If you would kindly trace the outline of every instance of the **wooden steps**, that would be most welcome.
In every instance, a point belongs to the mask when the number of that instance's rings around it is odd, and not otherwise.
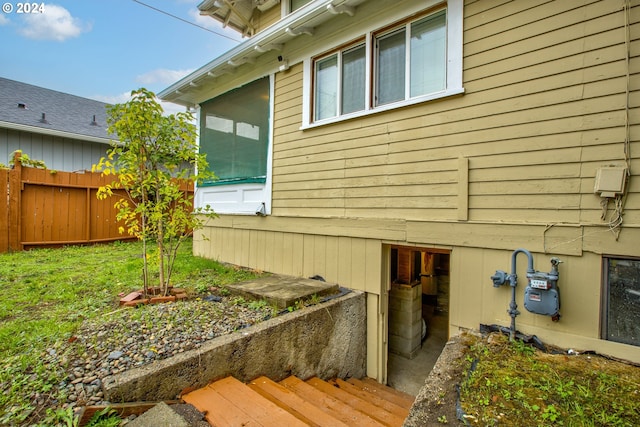
[[[277,383],[265,377],[259,377],[246,385],[232,377],[228,377],[182,396],[185,402],[190,403],[203,413],[210,424],[216,427],[232,427],[236,426],[257,427],[305,426],[329,427],[390,426],[401,426],[408,413],[414,398],[409,395],[399,392],[367,378],[361,380],[351,379],[345,381],[338,379],[327,382],[314,377],[304,381],[292,376]]]

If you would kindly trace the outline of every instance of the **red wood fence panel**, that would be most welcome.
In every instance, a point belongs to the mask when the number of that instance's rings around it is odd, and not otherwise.
[[[131,238],[128,234],[121,235],[118,228],[124,224],[116,221],[115,196],[104,200],[98,200],[96,196],[98,188],[113,181],[113,176],[102,177],[100,173],[83,172],[79,173],[59,172],[23,166],[17,157],[11,170],[0,170],[0,191],[6,191],[6,196],[0,197],[0,252],[23,250],[34,247],[86,244],[127,239]],[[125,198],[123,190],[116,193]]]

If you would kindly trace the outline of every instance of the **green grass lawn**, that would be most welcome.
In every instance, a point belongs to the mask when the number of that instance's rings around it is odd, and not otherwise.
[[[68,247],[56,249],[41,249],[14,253],[0,254],[0,345],[0,425],[19,425],[43,409],[33,402],[46,395],[46,401],[56,403],[55,387],[65,375],[61,370],[53,370],[44,361],[48,352],[65,352],[65,344],[85,319],[93,319],[118,307],[119,294],[137,290],[142,287],[141,271],[142,267],[141,244],[137,242],[80,247]],[[191,255],[191,241],[187,241],[181,248],[173,271],[172,286],[185,288],[194,293],[212,286],[219,286],[255,277],[251,272],[222,265],[214,261]]]

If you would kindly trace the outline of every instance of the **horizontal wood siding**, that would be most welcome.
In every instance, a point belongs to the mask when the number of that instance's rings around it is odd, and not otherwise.
[[[90,170],[93,164],[97,164],[100,158],[106,155],[109,145],[95,142],[89,142],[9,129],[0,128],[0,163],[6,165],[11,163],[11,156],[16,150],[20,150],[34,160],[43,160],[48,169],[68,172]]]
[[[298,64],[285,73],[276,74],[273,195],[274,216],[370,218],[458,222],[460,206],[468,206],[468,221],[485,223],[578,224],[601,224],[600,198],[592,193],[597,168],[612,164],[623,165],[627,100],[624,14],[618,1],[540,1],[512,2],[483,0],[466,2],[464,32],[464,95],[307,130],[300,130],[302,110],[302,66]],[[640,168],[638,94],[640,7],[634,0],[631,16],[631,83],[629,101],[632,176],[626,206],[625,225],[638,224],[639,186],[633,179]],[[468,175],[461,171],[459,158],[468,158]],[[459,177],[468,178],[468,186],[459,182]]]
[[[263,12],[258,10],[254,11],[253,23],[256,29],[256,34],[262,31],[278,21],[281,17],[281,4],[277,4],[269,9]]]
[[[640,256],[640,5],[640,0],[631,0],[629,62],[626,57],[624,1],[594,0],[466,0],[464,8],[464,94],[327,125],[302,129],[303,95],[303,66],[293,61],[289,70],[275,74],[272,214],[263,218],[248,216],[223,216],[202,231],[210,240],[196,239],[196,253],[245,266],[297,276],[322,275],[327,280],[367,292],[367,373],[385,380],[389,270],[390,246],[417,246],[449,251],[451,256],[450,333],[478,327],[479,323],[508,324],[509,288],[494,289],[488,279],[496,269],[508,269],[512,250],[524,247],[533,253],[537,270],[548,271],[551,255],[561,257],[562,320],[558,322],[520,310],[518,328],[556,345],[595,350],[638,362],[638,348],[600,339],[601,254]],[[592,191],[598,167],[625,164],[625,143],[628,139],[630,174],[625,202],[623,230],[617,237],[602,219],[601,198]],[[359,6],[357,16],[364,10],[372,31],[382,20],[395,20],[409,2],[366,2]],[[346,19],[314,33],[314,49],[319,53],[346,42],[351,21]],[[286,46],[290,57],[308,58],[310,37],[301,36]],[[521,276],[517,299],[522,302],[524,288]],[[518,258],[519,271],[524,271],[527,259]],[[362,20],[353,20],[356,30],[362,30]],[[608,204],[607,218],[611,218],[613,202]]]

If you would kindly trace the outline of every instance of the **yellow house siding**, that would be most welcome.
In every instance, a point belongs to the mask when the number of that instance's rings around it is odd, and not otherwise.
[[[313,129],[300,131],[302,67],[297,66],[276,75],[277,94],[275,110],[273,200],[273,215],[323,217],[401,218],[411,220],[457,221],[462,208],[470,221],[554,223],[598,222],[600,213],[599,200],[589,184],[599,166],[623,161],[626,79],[623,16],[618,5],[606,1],[505,3],[486,1],[465,6],[464,82],[466,95]],[[468,186],[460,180],[459,158],[468,158]]]
[[[263,12],[256,9],[254,12],[253,24],[256,29],[256,34],[262,31],[271,25],[279,21],[281,17],[281,8],[279,4]]]
[[[209,242],[196,237],[196,253],[236,264],[297,276],[322,275],[326,280],[368,292],[368,374],[383,380],[384,374],[389,245],[411,245],[451,250],[450,326],[452,333],[484,323],[510,324],[506,311],[511,297],[508,287],[494,289],[489,278],[496,269],[510,270],[510,255],[515,248],[526,248],[534,253],[536,270],[549,271],[549,257],[561,257],[561,322],[529,313],[522,307],[526,256],[518,257],[519,328],[552,344],[599,351],[640,362],[637,348],[600,339],[601,255],[640,256],[640,54],[640,1],[632,0],[630,64],[626,61],[623,1],[533,1],[482,0],[465,2],[463,81],[465,94],[302,130],[303,64],[275,74],[272,198],[272,214],[266,218],[223,216],[203,231]],[[627,117],[631,171],[622,230],[617,239],[602,219],[601,198],[592,192],[597,169],[609,165],[624,165]],[[607,218],[613,213],[610,202]]]
[[[276,272],[289,275],[310,277],[316,275],[321,275],[328,281],[334,282],[350,288],[377,294],[381,292],[380,287],[382,248],[379,240],[355,237],[331,235],[331,229],[322,227],[320,221],[299,221],[301,230],[296,230],[295,226],[288,232],[244,228],[268,219],[254,218],[244,223],[236,223],[233,216],[222,216],[194,234],[194,246],[196,255],[244,266],[259,270]],[[278,221],[270,227],[281,230],[285,229],[284,221]],[[362,234],[371,229],[366,228]],[[343,227],[349,223],[345,222]]]
[[[507,325],[511,322],[507,310],[511,299],[511,290],[509,286],[494,289],[489,278],[498,268],[510,272],[511,254],[502,251],[456,248],[452,253],[451,263],[452,267],[451,282],[460,284],[460,289],[452,289],[451,322],[453,327],[477,328],[477,323]],[[553,322],[550,317],[536,315],[526,310],[523,304],[526,280],[524,276],[527,266],[527,257],[521,254],[517,258],[519,281],[516,291],[516,299],[520,313],[516,320],[516,327],[546,329],[545,339],[548,343],[554,333],[574,334],[597,339],[599,334],[600,299],[593,296],[600,293],[599,283],[591,280],[590,269],[584,267],[590,264],[598,266],[601,262],[600,257],[593,254],[586,254],[581,257],[563,256],[562,272],[559,284],[562,298],[561,321]],[[536,270],[549,271],[548,257],[533,252]],[[477,281],[477,274],[484,278],[485,286],[467,287],[465,283]]]

